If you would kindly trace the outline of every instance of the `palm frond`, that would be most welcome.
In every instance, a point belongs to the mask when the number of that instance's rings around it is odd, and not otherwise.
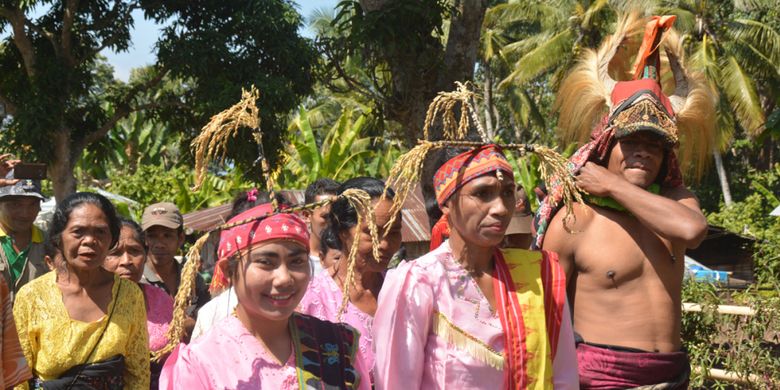
[[[518,60],[515,64],[515,70],[503,80],[499,83],[499,88],[506,88],[510,83],[516,85],[521,86],[557,65],[566,61],[572,56],[573,34],[571,30],[567,29],[554,35],[548,40],[529,52]]]
[[[546,2],[515,2],[499,4],[489,8],[486,12],[483,21],[483,27],[492,27],[505,26],[519,22],[542,21],[553,21],[549,19],[554,19],[559,21],[565,16],[560,8],[557,8]]]
[[[777,68],[780,61],[780,33],[770,26],[757,20],[745,19],[735,19],[726,33],[732,36],[734,40],[749,46],[760,56],[758,58],[766,60]],[[749,57],[743,59],[749,61],[754,59]]]
[[[717,52],[714,43],[705,35],[700,42],[695,44],[689,61],[689,65],[692,70],[700,72],[704,75],[707,81],[712,85],[717,84],[720,77],[720,65],[717,59]]]
[[[719,84],[726,98],[729,102],[735,114],[736,119],[749,135],[755,136],[759,134],[763,131],[766,119],[759,99],[754,80],[750,76],[737,61],[736,57],[730,56],[723,61],[721,77]]]

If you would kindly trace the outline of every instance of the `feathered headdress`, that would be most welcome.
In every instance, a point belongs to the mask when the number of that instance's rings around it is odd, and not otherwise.
[[[597,50],[587,50],[562,83],[558,93],[556,107],[560,114],[558,123],[565,141],[587,142],[569,159],[569,171],[575,174],[588,160],[604,165],[615,139],[637,131],[650,131],[660,135],[668,147],[664,162],[665,172],[658,173],[661,187],[675,187],[683,184],[680,166],[699,177],[714,143],[716,95],[700,74],[690,73],[683,64],[685,60],[681,38],[672,28],[675,16],[640,18],[636,12],[620,17],[614,34],[606,38]],[[561,206],[563,199],[557,186],[552,186],[537,213],[534,223],[537,232],[533,247],[541,248],[548,225]],[[672,91],[668,96],[664,91]]]
[[[596,137],[596,132],[608,131],[622,122],[613,123],[616,118],[624,123],[634,115],[630,110],[635,104],[625,104],[635,93],[652,89],[653,81],[663,93],[658,93],[656,105],[668,112],[658,115],[660,121],[666,122],[662,126],[675,141],[680,164],[684,171],[693,173],[698,177],[703,171],[714,144],[716,95],[701,73],[690,72],[686,66],[682,38],[672,27],[675,16],[641,18],[636,12],[620,17],[614,34],[606,38],[597,50],[586,50],[577,64],[562,83],[557,96],[556,107],[559,113],[558,123],[564,142],[577,141],[583,143]],[[635,110],[649,108],[646,102]],[[641,44],[637,52],[637,43]]]
[[[345,199],[356,209],[358,227],[364,223],[368,224],[372,243],[374,258],[379,260],[379,238],[371,198],[365,191],[358,189],[349,189],[337,196],[318,202],[280,209],[273,192],[273,179],[263,151],[259,114],[256,104],[259,93],[253,85],[250,91],[242,90],[242,99],[236,104],[211,118],[210,122],[203,128],[200,135],[193,141],[196,157],[196,186],[200,184],[205,176],[205,171],[211,161],[224,159],[228,139],[236,136],[240,128],[248,128],[252,130],[253,137],[258,146],[258,158],[255,162],[260,164],[270,194],[272,206],[268,212],[254,213],[251,217],[221,225],[207,232],[195,242],[186,255],[187,261],[182,269],[181,284],[175,298],[173,317],[167,333],[168,345],[153,353],[153,359],[158,360],[172,351],[184,335],[183,324],[186,318],[185,309],[190,306],[195,286],[196,275],[201,265],[201,252],[212,232],[227,230],[251,223],[261,222],[276,215],[296,213],[324,206],[338,199]],[[354,240],[347,257],[348,271],[346,280],[353,280],[359,240]],[[345,309],[349,294],[346,290],[340,313]],[[345,289],[349,288],[350,283],[345,285]]]

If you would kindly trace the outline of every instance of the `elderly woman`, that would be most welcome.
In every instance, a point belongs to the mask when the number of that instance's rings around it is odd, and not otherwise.
[[[263,204],[234,217],[228,223],[242,223],[221,232],[218,267],[228,278],[235,291],[238,303],[233,314],[219,321],[203,335],[186,346],[180,345],[167,360],[161,376],[161,389],[222,389],[245,388],[249,389],[370,388],[370,383],[365,378],[365,370],[356,355],[359,334],[349,326],[328,322],[293,312],[306,291],[311,275],[308,232],[302,219],[292,214],[273,214],[271,204]]]
[[[104,197],[91,193],[74,193],[60,202],[54,215],[50,231],[50,238],[62,258],[55,270],[25,285],[17,295],[14,310],[21,345],[35,377],[30,383],[32,388],[63,389],[68,388],[139,389],[149,388],[149,350],[143,294],[136,284],[104,269],[103,264],[109,252],[117,243],[120,236],[120,223],[113,205]]]
[[[327,225],[321,238],[328,247],[348,253],[355,240],[359,240],[357,257],[354,263],[354,276],[351,284],[346,280],[349,266],[346,256],[314,278],[299,307],[300,311],[331,322],[345,322],[361,333],[359,354],[369,368],[374,366],[374,353],[372,325],[374,315],[377,310],[377,300],[384,281],[384,276],[389,262],[401,245],[401,217],[397,218],[386,234],[381,235],[379,250],[380,258],[374,258],[368,223],[357,226],[357,211],[344,199],[340,199],[331,204],[331,211],[327,218]],[[339,194],[351,188],[365,191],[372,198],[376,224],[381,228],[388,222],[394,193],[388,189],[390,199],[381,199],[385,186],[383,182],[377,179],[366,177],[349,179],[339,188]],[[345,293],[348,297],[347,303],[340,316]]]
[[[109,253],[104,264],[104,268],[119,275],[120,277],[137,283],[142,289],[146,306],[147,324],[147,329],[149,336],[149,350],[154,352],[164,347],[168,341],[166,334],[173,315],[173,309],[174,301],[163,289],[147,284],[139,284],[142,275],[148,249],[145,243],[144,234],[140,226],[133,221],[122,218],[120,236],[117,244]],[[159,376],[163,365],[153,362],[151,366],[151,389],[157,389]]]

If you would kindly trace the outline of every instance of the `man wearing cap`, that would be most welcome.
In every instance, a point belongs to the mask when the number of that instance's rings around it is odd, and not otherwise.
[[[142,278],[143,282],[162,288],[172,296],[175,296],[178,291],[181,280],[181,266],[175,257],[184,242],[183,219],[178,209],[174,204],[167,202],[162,202],[148,206],[144,211],[142,218],[142,227],[144,231],[149,252],[148,260],[145,266]],[[186,311],[189,316],[194,317],[196,310],[203,306],[210,298],[207,287],[201,276],[197,274],[196,285],[196,293],[193,299],[193,305]]]
[[[572,305],[574,329],[577,334],[577,348],[580,383],[582,389],[640,388],[687,389],[690,365],[681,340],[681,297],[685,250],[698,246],[706,234],[707,224],[696,198],[684,185],[675,150],[678,146],[678,129],[693,117],[688,104],[677,104],[663,93],[655,76],[660,67],[656,49],[655,56],[648,56],[644,71],[635,74],[649,76],[634,80],[606,83],[609,93],[609,113],[600,120],[591,134],[591,140],[572,156],[570,164],[578,185],[585,193],[583,202],[573,204],[573,218],[560,211],[559,190],[552,186],[536,218],[537,234],[535,246],[557,252],[567,276],[569,301]],[[589,118],[583,118],[582,95],[567,93],[569,86],[583,92],[581,73],[576,68],[562,84],[559,100],[562,123],[579,125]],[[645,37],[656,44],[643,45],[651,49],[659,47],[662,30],[669,27],[673,18],[654,18],[649,23]],[[688,85],[680,75],[674,74],[679,86]],[[583,61],[580,70],[585,69],[590,63]],[[598,53],[610,52],[601,48]]]
[[[2,247],[0,251],[0,269],[11,291],[12,300],[17,291],[26,283],[48,271],[44,258],[44,233],[33,224],[40,210],[40,202],[45,199],[41,192],[41,184],[39,180],[13,180],[13,169],[5,176],[7,184],[14,183],[0,188],[0,243]]]

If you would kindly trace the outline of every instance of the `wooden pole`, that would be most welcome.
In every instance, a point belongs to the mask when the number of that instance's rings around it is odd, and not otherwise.
[[[747,316],[755,316],[755,310],[749,307],[744,306],[722,305],[717,305],[717,313],[722,314],[738,315]],[[685,312],[702,312],[702,305],[697,303],[682,303],[682,310]]]

